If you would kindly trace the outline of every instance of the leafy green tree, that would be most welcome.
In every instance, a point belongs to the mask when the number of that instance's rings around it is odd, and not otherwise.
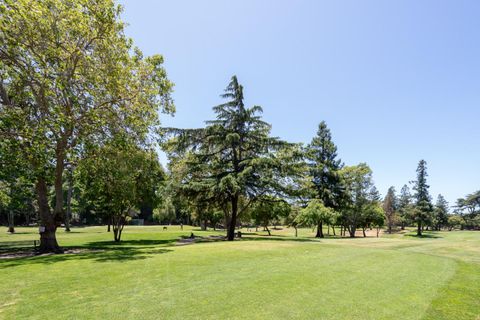
[[[121,139],[110,141],[110,142],[99,148],[94,148],[88,151],[87,155],[79,164],[79,170],[82,172],[81,177],[88,191],[85,196],[89,198],[96,208],[101,208],[101,212],[107,212],[111,219],[115,242],[119,242],[125,225],[136,209],[138,209],[142,202],[142,195],[146,193],[145,189],[151,190],[156,187],[155,182],[149,185],[149,180],[140,179],[149,173],[152,166],[150,161],[158,161],[157,156],[152,156],[153,150],[144,150],[138,146]]]
[[[372,171],[364,162],[356,166],[347,166],[342,169],[341,173],[344,185],[345,185],[345,199],[342,206],[342,220],[345,225],[345,227],[349,232],[350,237],[355,237],[356,229],[361,226],[364,225],[365,217],[372,204],[378,203],[379,199],[379,195],[377,190],[374,185],[372,177]]]
[[[376,201],[372,201],[370,204],[365,207],[362,216],[362,228],[364,237],[366,237],[365,230],[367,227],[371,228],[376,227],[376,236],[379,236],[380,229],[384,226],[386,218],[385,212],[380,203]]]
[[[3,0],[0,6],[0,99],[2,122],[8,124],[0,134],[4,138],[16,141],[18,150],[28,162],[35,176],[35,183],[42,226],[40,250],[44,252],[61,252],[55,236],[56,228],[63,220],[64,207],[63,190],[65,164],[79,155],[88,143],[96,144],[120,130],[144,139],[157,123],[159,107],[164,112],[174,112],[170,94],[172,85],[166,77],[162,56],[143,57],[141,51],[132,47],[132,41],[124,35],[124,24],[120,19],[121,8],[112,0],[82,0],[74,1],[52,0]],[[56,202],[52,210],[48,200],[49,189],[53,185]]]
[[[401,225],[401,229],[404,230],[406,225],[409,223],[409,218],[411,215],[409,211],[411,210],[412,206],[412,198],[409,187],[405,184],[402,188],[400,194],[400,196],[398,200],[398,211]]]
[[[300,213],[296,218],[297,224],[317,228],[316,237],[322,238],[324,237],[323,228],[323,224],[330,224],[334,218],[335,212],[332,208],[325,206],[321,200],[317,199],[312,199],[314,200],[310,201],[306,208],[302,209]]]
[[[465,225],[464,219],[458,215],[452,215],[448,217],[448,227],[449,231],[453,230],[454,228],[458,228],[463,229],[464,223]]]
[[[397,220],[396,209],[397,211],[397,199],[395,193],[395,189],[392,185],[388,190],[383,202],[383,209],[385,213],[386,221],[387,221],[388,233],[392,233],[392,228],[396,222]]]
[[[415,204],[415,210],[412,212],[414,221],[416,221],[417,225],[417,235],[420,236],[422,235],[422,230],[424,225],[431,221],[431,216],[433,208],[432,209],[431,198],[428,191],[429,187],[426,180],[427,175],[426,161],[422,159],[419,163],[417,169],[417,179],[414,186],[415,194],[414,196],[416,201]]]
[[[471,194],[469,194],[463,198],[459,198],[456,203],[456,207],[455,212],[457,212],[464,221],[461,228],[473,229],[480,228],[480,223],[479,219],[480,215],[480,190]]]
[[[274,220],[278,220],[282,217],[288,216],[291,209],[290,205],[284,200],[272,197],[263,197],[262,199],[256,202],[253,206],[251,210],[251,216],[257,226],[259,225],[263,226],[268,233],[268,235],[271,235],[270,229],[268,227]]]
[[[435,226],[437,230],[440,230],[445,227],[448,226],[449,210],[449,205],[445,198],[440,194],[439,193],[434,209],[434,216]]]
[[[164,148],[170,156],[172,173],[178,177],[179,186],[185,196],[194,200],[200,197],[204,201],[212,202],[224,212],[227,226],[227,240],[234,240],[237,219],[254,203],[260,198],[265,196],[282,195],[288,192],[292,183],[287,177],[292,175],[297,167],[294,161],[301,157],[298,148],[270,135],[270,125],[262,120],[260,116],[262,109],[258,105],[248,109],[244,104],[243,88],[238,82],[234,75],[222,96],[228,101],[213,108],[217,118],[207,122],[207,127],[199,129],[166,129],[173,137],[164,144]]]
[[[154,209],[153,211],[154,219],[159,223],[167,223],[169,224],[176,219],[176,209],[170,197],[165,197],[167,198],[164,198],[162,203],[159,207]]]

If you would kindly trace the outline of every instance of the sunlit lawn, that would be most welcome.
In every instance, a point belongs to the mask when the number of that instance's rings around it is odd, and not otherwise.
[[[426,238],[416,238],[408,234],[352,239],[329,238],[314,240],[312,230],[302,229],[295,239],[293,229],[272,230],[274,236],[268,237],[265,232],[243,229],[243,239],[232,243],[222,241],[177,245],[178,238],[182,235],[188,236],[193,229],[186,226],[182,232],[178,226],[169,226],[166,231],[161,227],[140,227],[126,226],[122,244],[114,244],[105,227],[74,228],[69,234],[60,229],[58,236],[61,245],[73,249],[77,253],[0,260],[0,318],[9,319],[278,319],[480,319],[480,232],[444,232],[428,233]],[[17,228],[17,234],[9,235],[4,227],[0,231],[0,253],[10,251],[22,251],[25,246],[33,247],[33,240],[37,238],[35,228]],[[203,232],[194,228],[195,235],[204,236],[223,233],[213,231]]]

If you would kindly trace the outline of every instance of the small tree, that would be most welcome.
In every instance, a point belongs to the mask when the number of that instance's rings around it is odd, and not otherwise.
[[[388,189],[387,193],[383,202],[383,209],[385,213],[386,220],[388,228],[388,233],[392,233],[392,228],[396,221],[397,220],[396,215],[397,205],[397,201],[395,193],[395,189],[393,186]]]
[[[333,209],[326,207],[320,199],[315,199],[310,201],[306,208],[302,209],[296,220],[299,225],[303,225],[317,228],[316,236],[314,237],[320,238],[324,238],[323,229],[323,224],[331,223],[335,213]]]
[[[82,173],[82,179],[89,191],[85,194],[95,206],[109,213],[112,220],[112,225],[115,241],[119,243],[125,225],[135,208],[138,208],[142,200],[140,195],[144,193],[145,188],[151,189],[155,187],[147,183],[140,178],[152,168],[148,161],[158,161],[157,157],[152,157],[151,150],[146,151],[124,139],[118,137],[102,147],[88,151],[88,155],[84,160],[80,162],[79,167]]]
[[[404,230],[406,225],[409,223],[409,219],[411,215],[409,211],[410,211],[412,203],[412,196],[411,196],[409,187],[405,184],[402,188],[400,194],[400,196],[398,200],[398,210],[401,226],[401,230]]]

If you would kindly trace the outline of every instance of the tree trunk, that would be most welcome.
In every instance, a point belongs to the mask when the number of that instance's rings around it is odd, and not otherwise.
[[[323,229],[323,223],[321,222],[319,222],[317,228],[317,232],[315,237],[318,238],[324,238]]]
[[[421,221],[418,222],[417,231],[417,236],[422,236],[422,225]]]
[[[63,179],[65,151],[64,152],[63,142],[57,142],[56,155],[55,178],[54,183],[55,197],[54,218],[55,225],[60,223],[64,221],[63,206],[64,206],[63,187]]]
[[[123,215],[119,216],[115,216],[115,214],[112,218],[112,227],[114,235],[114,241],[116,242],[120,242],[122,233],[125,223],[125,218]]]
[[[269,236],[271,236],[271,233],[268,227],[269,226],[264,226],[265,230],[267,231]]]
[[[298,230],[296,226],[294,227],[295,231],[295,237],[298,237]]]
[[[335,225],[332,225],[333,236],[336,236],[335,229]]]
[[[37,177],[36,188],[39,210],[39,214],[41,221],[42,225],[40,227],[40,244],[39,251],[42,253],[52,252],[57,253],[62,253],[63,251],[59,246],[56,240],[56,236],[55,234],[57,226],[54,217],[51,213],[50,208],[48,202],[48,194],[46,182],[43,177]]]
[[[230,223],[228,227],[227,238],[228,241],[233,241],[235,237],[235,232],[236,222],[238,210],[238,195],[235,195],[231,200],[232,211],[230,221]]]
[[[8,213],[8,231],[9,233],[13,233],[15,232],[14,227],[14,212],[11,208]]]
[[[69,170],[68,175],[69,173],[68,182],[67,202],[67,210],[65,216],[65,230],[66,232],[70,232],[70,228],[71,210],[71,202],[73,190],[73,177],[72,170],[70,167]]]
[[[352,225],[352,227],[351,225],[348,229],[350,237],[351,238],[355,238],[356,228],[356,227]]]
[[[378,226],[376,229],[377,233],[376,231],[376,237],[378,238],[379,237],[379,233],[380,229]]]
[[[328,224],[328,226],[327,235],[330,236],[330,224]]]
[[[366,238],[365,227],[362,227],[363,234],[364,238],[365,236]]]

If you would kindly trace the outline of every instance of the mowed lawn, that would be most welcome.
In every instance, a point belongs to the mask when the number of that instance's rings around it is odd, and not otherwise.
[[[246,232],[241,241],[229,242],[223,241],[178,245],[177,240],[181,235],[189,235],[193,228],[172,226],[165,230],[160,227],[142,227],[126,226],[121,245],[114,244],[111,240],[113,236],[102,227],[76,228],[69,234],[59,229],[58,236],[60,245],[74,249],[76,253],[0,260],[0,319],[301,319],[480,319],[480,232],[442,232],[426,233],[428,237],[416,238],[409,234],[353,239],[328,238],[320,240],[313,239],[311,230],[301,230],[299,238],[293,237],[293,229],[273,230],[273,237],[265,236],[265,232]],[[17,228],[17,234],[11,235],[0,228],[0,252],[14,251],[32,245],[37,236],[35,228]],[[221,233],[212,231],[204,232],[194,229],[196,235],[205,236]]]

